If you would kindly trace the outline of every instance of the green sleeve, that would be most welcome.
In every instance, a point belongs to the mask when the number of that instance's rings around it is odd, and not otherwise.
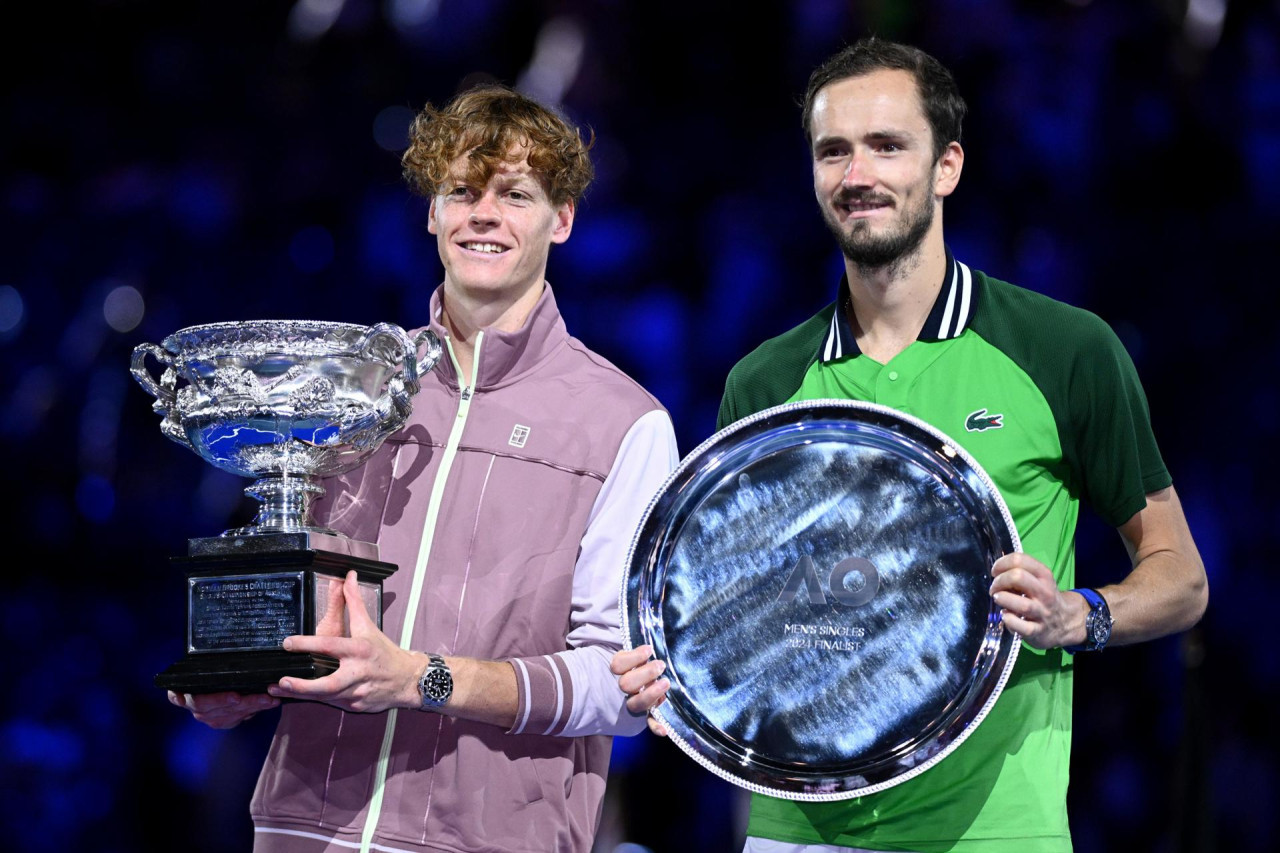
[[[1152,432],[1147,402],[1132,361],[1112,329],[1096,315],[978,273],[983,279],[982,299],[987,303],[971,327],[1015,362],[1032,378],[1052,410],[1062,450],[1065,484],[1112,526],[1120,526],[1145,505],[1145,495],[1168,486],[1171,482]]]
[[[738,408],[736,390],[736,385],[732,371],[726,380],[725,390],[720,405],[717,417],[716,430],[720,430],[740,419],[736,413]]]
[[[1164,464],[1151,425],[1148,404],[1133,362],[1114,332],[1099,319],[1087,314],[1094,321],[1072,360],[1068,389],[1068,408],[1071,432],[1063,444],[1071,467],[1080,473],[1082,498],[1110,525],[1120,526],[1145,506],[1147,494],[1169,486],[1172,480]]]
[[[816,315],[788,332],[766,341],[736,364],[728,376],[717,419],[717,431],[739,420],[760,411],[786,402],[802,384],[806,372],[815,361],[835,308],[832,302]]]

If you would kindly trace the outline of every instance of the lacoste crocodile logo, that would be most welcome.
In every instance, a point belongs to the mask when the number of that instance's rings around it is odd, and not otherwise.
[[[982,408],[968,415],[965,422],[965,429],[970,432],[981,432],[990,429],[998,429],[1003,427],[1002,419],[1004,414],[987,415],[987,408]]]

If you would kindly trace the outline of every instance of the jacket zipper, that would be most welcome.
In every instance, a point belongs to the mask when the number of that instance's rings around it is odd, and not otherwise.
[[[484,331],[477,333],[472,360],[472,371],[467,385],[461,390],[457,412],[430,495],[424,529],[416,562],[399,645],[405,649],[410,649],[424,581],[426,563],[432,547],[445,486],[458,450],[467,419],[477,377]],[[373,838],[380,818],[390,754],[398,712],[394,707],[387,712],[387,721],[375,771],[373,792],[361,840],[360,853],[370,853]],[[445,337],[445,343],[457,375],[462,376],[450,339]]]

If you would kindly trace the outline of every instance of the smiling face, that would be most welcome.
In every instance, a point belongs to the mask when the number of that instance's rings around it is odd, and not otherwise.
[[[535,299],[541,292],[550,245],[568,240],[575,214],[572,200],[553,206],[542,183],[529,166],[524,151],[516,151],[514,157],[498,165],[485,186],[473,186],[465,179],[467,160],[465,152],[453,162],[448,180],[431,201],[428,230],[437,237],[438,250],[445,272],[446,297],[452,296],[473,304],[510,306],[522,300]]]
[[[911,73],[890,68],[832,82],[817,93],[810,123],[815,193],[825,221],[849,261],[862,268],[884,268],[913,255],[928,240],[942,241],[941,221],[936,215],[941,199],[955,190],[964,156],[958,143],[950,143],[935,163],[932,132]]]

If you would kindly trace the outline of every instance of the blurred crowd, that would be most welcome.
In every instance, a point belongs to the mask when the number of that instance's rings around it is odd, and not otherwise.
[[[1090,309],[1110,322],[1133,355],[1150,399],[1154,425],[1211,578],[1210,612],[1193,633],[1084,660],[1077,670],[1071,812],[1077,850],[1272,850],[1279,842],[1280,768],[1267,726],[1280,694],[1270,603],[1280,600],[1280,573],[1273,571],[1280,507],[1268,460],[1280,437],[1280,346],[1272,304],[1280,199],[1280,5],[1273,0],[810,0],[752,5],[629,3],[618,0],[271,0],[249,3],[85,0],[31,5],[2,28],[0,100],[0,428],[10,532],[0,611],[8,696],[0,715],[0,821],[12,850],[246,850],[250,833],[246,804],[274,722],[267,714],[229,733],[211,732],[168,704],[150,680],[180,653],[182,574],[167,564],[191,536],[211,535],[250,518],[242,483],[168,441],[128,372],[131,349],[191,324],[265,317],[421,324],[440,271],[422,202],[400,180],[398,161],[414,111],[481,80],[504,81],[556,106],[593,134],[597,178],[579,212],[572,240],[552,252],[549,276],[571,332],[636,377],[671,410],[684,452],[711,435],[724,374],[754,343],[788,328],[833,298],[841,265],[816,209],[797,102],[811,67],[842,44],[871,33],[919,44],[952,68],[969,103],[964,181],[944,209],[951,250],[975,268]],[[598,851],[740,850],[742,794],[647,734],[617,743]],[[1102,585],[1124,572],[1128,560],[1114,532],[1085,517],[1077,553],[1078,577]]]

